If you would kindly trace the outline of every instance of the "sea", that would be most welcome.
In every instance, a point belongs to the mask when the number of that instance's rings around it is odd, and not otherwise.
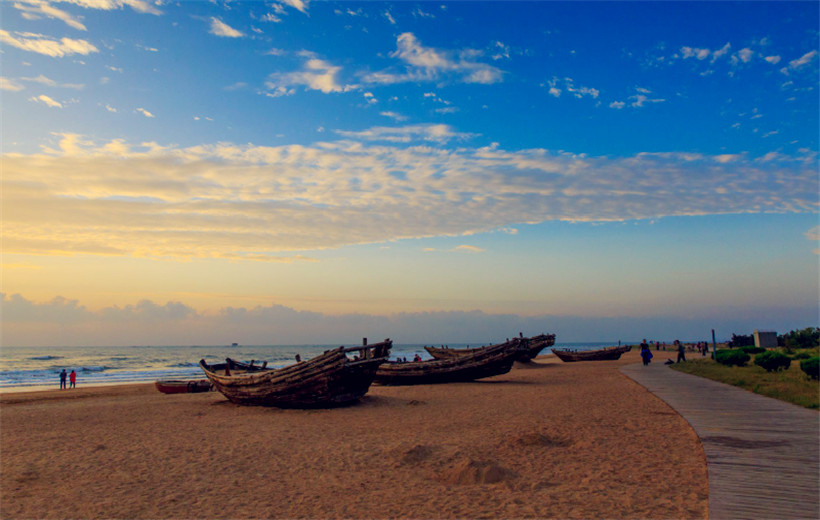
[[[198,364],[201,358],[210,364],[224,362],[226,357],[247,362],[254,360],[258,362],[267,361],[269,367],[278,368],[294,363],[297,354],[305,361],[341,345],[275,345],[167,346],[102,346],[0,347],[0,392],[33,391],[59,388],[59,374],[64,369],[77,372],[77,386],[95,386],[152,382],[158,380],[181,380],[202,379],[204,375]],[[431,358],[422,344],[393,344],[390,359],[404,358],[411,359],[417,354],[423,359]],[[576,350],[591,350],[612,346],[612,342],[556,344],[554,348],[570,348]],[[480,344],[447,344],[451,348],[476,347]],[[541,354],[550,353],[548,347]]]

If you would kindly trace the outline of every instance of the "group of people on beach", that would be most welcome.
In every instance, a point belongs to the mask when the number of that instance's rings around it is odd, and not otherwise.
[[[644,338],[640,345],[640,353],[644,366],[649,365],[653,356],[650,347],[651,342],[647,342]],[[678,363],[686,361],[685,354],[686,346],[676,339],[673,344],[674,348],[677,352],[677,361]],[[698,342],[697,347],[698,351],[705,355],[708,350],[708,344],[705,342]],[[654,342],[657,351],[659,349],[660,342]],[[663,346],[663,350],[666,350],[666,345],[664,341]],[[671,363],[670,359],[667,363]]]
[[[64,368],[60,374],[60,389],[66,389],[67,378],[70,385],[68,388],[76,388],[76,373],[73,369],[68,375]]]

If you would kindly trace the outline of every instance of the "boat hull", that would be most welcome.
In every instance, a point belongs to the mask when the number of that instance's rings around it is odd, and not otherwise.
[[[350,349],[341,348],[330,350],[315,358],[279,369],[265,369],[229,362],[223,365],[210,366],[200,360],[200,366],[218,391],[233,403],[244,405],[269,406],[284,408],[320,408],[342,406],[356,401],[366,394],[373,381],[378,367],[387,357],[392,341],[371,345],[377,355],[362,356],[362,359],[350,359],[347,355]],[[223,372],[227,367],[230,375]]]
[[[555,334],[543,334],[529,338],[529,344],[525,351],[523,352],[517,357],[517,361],[522,362],[529,362],[537,356],[545,348],[553,346],[555,342]]]
[[[437,359],[415,362],[391,362],[382,364],[376,373],[375,382],[382,385],[405,385],[436,384],[471,381],[504,374],[510,371],[522,347],[519,339],[507,343],[480,348],[468,354],[441,359]]]
[[[529,338],[521,338],[522,344],[519,349],[519,353],[515,360],[521,362],[529,362],[539,354],[543,349],[554,345],[555,338],[555,334],[542,334]],[[424,347],[427,352],[435,359],[447,359],[465,355],[474,354],[485,347],[478,348],[456,349],[434,347]]]
[[[560,359],[565,362],[593,361],[610,360],[617,360],[625,352],[631,350],[631,345],[629,346],[613,347],[592,351],[586,351],[574,352],[567,350],[553,349],[553,353]]]
[[[207,379],[202,380],[183,381],[177,380],[156,381],[155,385],[158,391],[167,394],[190,393],[197,393],[206,392],[211,389],[211,382]]]

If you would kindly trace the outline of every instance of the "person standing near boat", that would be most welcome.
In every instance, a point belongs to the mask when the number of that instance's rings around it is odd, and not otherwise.
[[[67,374],[65,369],[64,368],[60,374],[60,389],[64,389],[66,388],[66,384]]]
[[[70,383],[69,388],[76,388],[76,371],[72,370],[69,376],[69,381]]]

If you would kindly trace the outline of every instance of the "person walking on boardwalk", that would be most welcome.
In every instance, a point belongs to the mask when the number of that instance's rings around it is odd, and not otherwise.
[[[74,370],[72,370],[69,376],[70,388],[76,388],[76,374]]]
[[[66,382],[67,374],[65,369],[64,368],[60,374],[60,389],[65,389],[66,387]]]
[[[685,356],[685,348],[683,344],[678,340],[675,340],[674,343],[677,348],[678,353],[677,358],[677,362],[684,362],[686,361]]]
[[[640,353],[644,366],[648,366],[650,363],[653,356],[649,347],[645,340],[641,345],[641,349]]]

